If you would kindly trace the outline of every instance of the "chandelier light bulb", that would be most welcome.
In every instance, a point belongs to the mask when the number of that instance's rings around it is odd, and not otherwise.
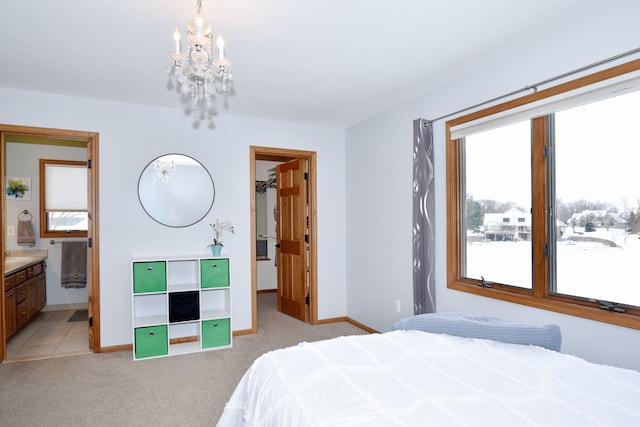
[[[201,15],[198,14],[196,18],[196,35],[198,36],[202,36],[202,32],[203,26],[204,21]]]
[[[173,35],[175,44],[175,51],[176,53],[180,53],[181,49],[181,36],[179,31],[178,28],[176,28]]]
[[[221,35],[218,35],[217,38],[216,44],[218,48],[219,52],[219,59],[222,60],[224,59],[224,41]]]

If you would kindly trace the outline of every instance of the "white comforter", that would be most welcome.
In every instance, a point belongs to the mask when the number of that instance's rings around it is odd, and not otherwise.
[[[345,337],[300,345],[267,353],[256,360],[244,376],[226,406],[218,426],[520,426],[532,425],[555,426],[640,426],[640,372],[589,363],[582,359],[537,347],[413,331],[397,331],[392,333]]]

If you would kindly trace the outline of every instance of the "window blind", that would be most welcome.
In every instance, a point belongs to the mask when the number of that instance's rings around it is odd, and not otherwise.
[[[87,198],[87,170],[85,166],[46,164],[45,167],[46,192],[46,202],[45,211],[65,211],[69,212],[78,211],[87,211],[88,207]]]
[[[586,86],[557,95],[548,97],[510,109],[451,127],[451,139],[455,140],[478,133],[557,112],[593,102],[635,91],[640,90],[640,70]]]

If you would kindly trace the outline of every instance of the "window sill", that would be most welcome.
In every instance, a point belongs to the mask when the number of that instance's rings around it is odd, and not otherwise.
[[[495,288],[486,288],[461,281],[455,281],[449,283],[447,287],[450,289],[513,303],[556,312],[564,314],[602,322],[634,329],[640,330],[640,317],[632,314],[611,312],[593,307],[557,300],[552,297],[538,297],[534,296],[529,293],[518,293]]]

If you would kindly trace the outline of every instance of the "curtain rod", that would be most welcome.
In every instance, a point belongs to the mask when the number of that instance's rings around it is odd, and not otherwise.
[[[519,93],[530,90],[537,91],[538,87],[561,79],[596,67],[631,55],[640,52],[640,48],[636,48],[631,50],[596,62],[553,77],[525,87],[471,106],[464,108],[430,120],[425,120],[425,124],[434,122],[446,118],[493,103],[499,100],[510,97]]]

